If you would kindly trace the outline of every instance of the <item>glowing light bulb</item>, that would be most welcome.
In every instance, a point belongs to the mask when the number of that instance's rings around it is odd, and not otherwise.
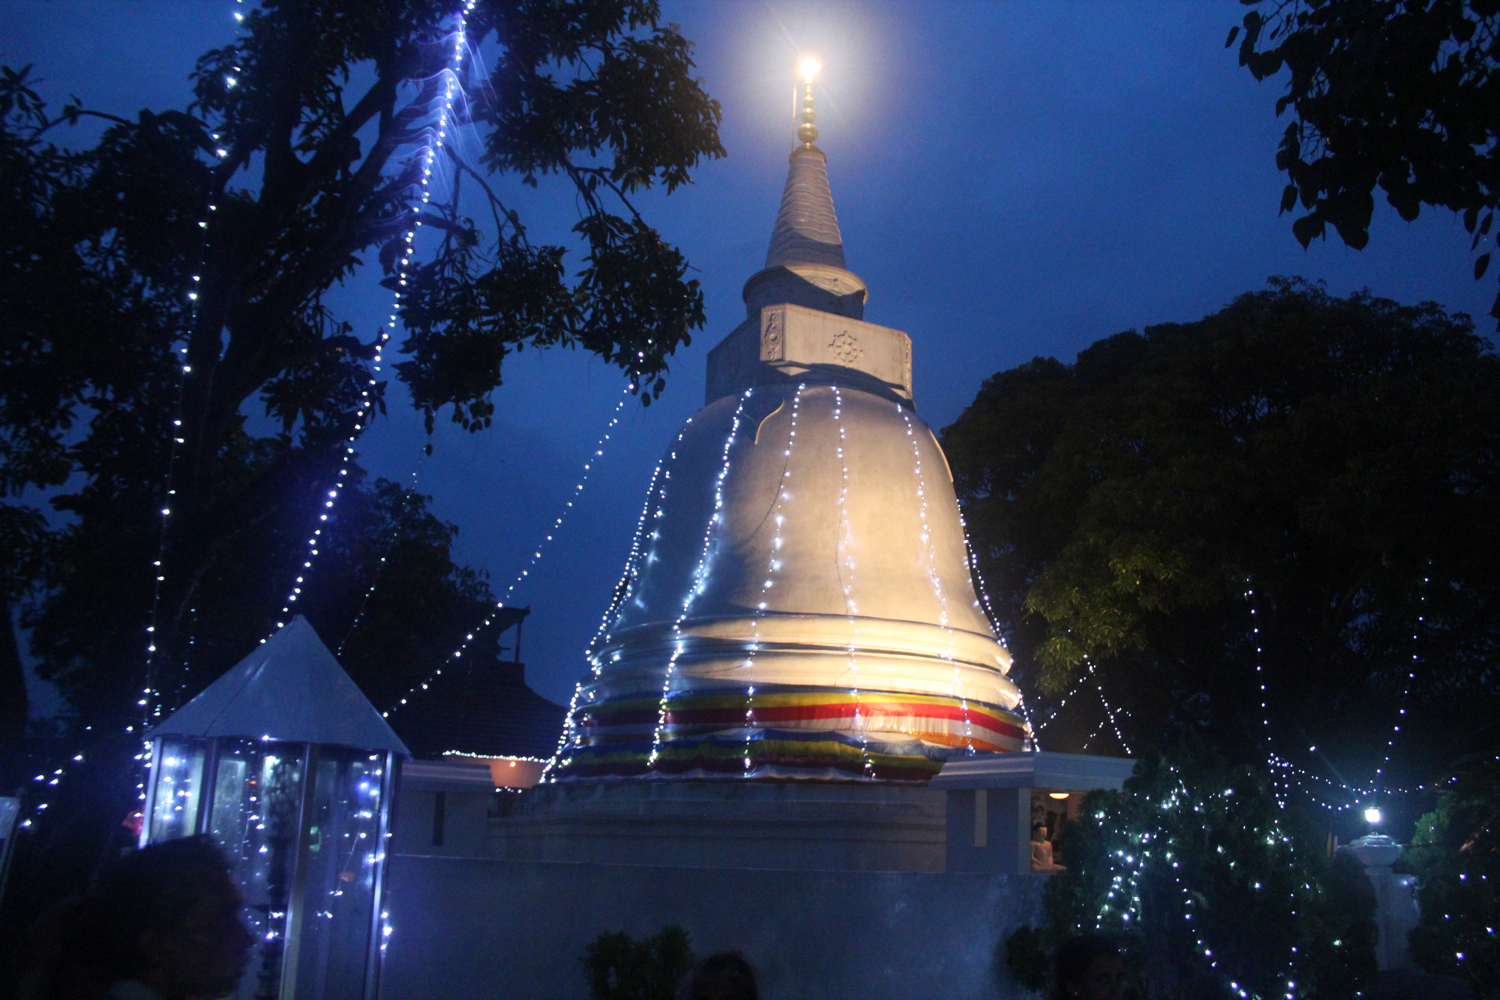
[[[1371,806],[1364,810],[1364,817],[1367,823],[1373,825],[1380,824],[1382,817],[1381,811],[1376,807]]]
[[[798,68],[798,73],[801,79],[805,81],[811,81],[821,69],[821,63],[816,59],[809,56],[802,59]]]

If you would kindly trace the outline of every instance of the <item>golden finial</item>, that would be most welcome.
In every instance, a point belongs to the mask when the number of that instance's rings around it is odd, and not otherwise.
[[[797,138],[807,145],[812,145],[818,137],[819,133],[817,128],[813,123],[815,119],[814,102],[812,90],[812,81],[821,68],[820,61],[811,57],[804,57],[799,65],[798,74],[804,85],[802,103],[798,118],[801,123],[796,132]]]

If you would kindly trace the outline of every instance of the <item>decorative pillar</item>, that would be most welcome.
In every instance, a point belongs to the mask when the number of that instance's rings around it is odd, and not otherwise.
[[[1378,968],[1382,970],[1409,970],[1417,968],[1409,949],[1409,935],[1418,923],[1419,914],[1414,876],[1394,874],[1392,867],[1403,847],[1388,835],[1372,833],[1345,846],[1365,867],[1365,873],[1374,890],[1377,904],[1376,915],[1378,938],[1376,951]]]

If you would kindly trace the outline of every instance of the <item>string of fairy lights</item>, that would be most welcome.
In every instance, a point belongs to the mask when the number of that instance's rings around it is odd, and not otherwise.
[[[461,658],[478,633],[492,624],[497,612],[506,608],[516,590],[541,560],[545,551],[559,531],[586,485],[593,467],[604,456],[604,446],[609,442],[620,419],[620,412],[636,388],[633,384],[626,387],[616,405],[601,437],[596,442],[588,461],[584,464],[581,477],[568,494],[569,498],[520,572],[509,585],[494,608],[473,631],[467,633],[462,641],[439,666],[409,688],[400,699],[381,714],[386,718],[404,706],[421,691],[426,691],[453,661]]]
[[[664,461],[659,461],[653,470],[646,496],[632,539],[624,570],[614,589],[610,603],[584,652],[590,668],[586,679],[597,679],[603,667],[597,653],[600,643],[609,641],[611,624],[617,621],[621,607],[634,593],[635,584],[639,578],[641,560],[647,556],[642,547],[654,495],[657,502],[655,513],[650,517],[651,529],[648,537],[654,542],[660,539],[660,525],[666,493],[666,480],[670,479],[670,471],[664,470]],[[548,780],[566,748],[573,746],[576,739],[578,700],[584,688],[585,680],[580,680],[575,686],[564,719],[564,724],[555,753],[546,761],[541,780]],[[693,420],[689,418],[677,435],[666,461],[676,460],[676,451]]]
[[[1121,731],[1116,716],[1116,710],[1105,696],[1093,660],[1088,657],[1083,657],[1089,677],[1093,681],[1111,727],[1117,739],[1128,755],[1133,752]]]
[[[676,666],[685,646],[681,630],[682,623],[686,620],[697,597],[705,588],[710,554],[712,550],[715,531],[723,517],[723,486],[730,469],[732,448],[738,438],[739,428],[746,406],[754,391],[753,387],[741,394],[733,417],[730,431],[723,447],[722,464],[715,479],[713,512],[705,529],[701,552],[692,579],[692,584],[683,600],[681,610],[672,626],[672,650],[665,668],[656,724],[653,733],[652,746],[647,763],[648,767],[654,766],[659,758],[663,733],[666,728],[670,694],[676,673]]]
[[[1412,649],[1401,696],[1397,706],[1397,717],[1393,724],[1392,731],[1387,741],[1382,764],[1376,771],[1376,784],[1381,784],[1390,765],[1395,743],[1407,713],[1407,705],[1416,676],[1416,671],[1420,662],[1421,646],[1421,632],[1425,626],[1426,616],[1427,588],[1431,578],[1424,576],[1418,591],[1418,610],[1411,637]]]
[[[958,509],[960,526],[972,585],[979,595],[982,609],[997,639],[1009,650],[1009,644],[994,609],[981,569],[978,557],[971,544],[968,527],[960,505]],[[1039,731],[1040,725],[1033,723],[1025,695],[1020,686],[1019,675],[1013,679],[1017,692],[1017,709],[1021,712],[1028,735],[1027,743],[1030,749],[1040,750]]]
[[[143,738],[153,719],[160,718],[161,708],[157,686],[157,638],[165,573],[166,552],[175,491],[173,483],[181,446],[186,442],[182,434],[183,408],[187,379],[191,372],[188,337],[183,337],[181,343],[171,348],[177,373],[166,465],[162,478],[164,501],[160,509],[155,557],[152,562],[152,593],[147,617],[145,658],[142,687],[136,703],[142,747],[133,755],[137,800],[144,802],[150,765],[150,741]],[[217,209],[211,181],[203,215],[196,222],[200,238],[189,284],[183,293],[187,311],[185,326],[189,337],[198,323],[203,266],[210,248],[211,222]],[[75,752],[62,766],[35,777],[33,783],[43,790],[57,787],[70,766],[85,763],[85,753]],[[29,814],[17,824],[21,828],[30,828],[37,817],[49,808],[50,802],[44,796],[32,804]],[[126,736],[136,736],[137,722],[124,725]],[[215,146],[215,159],[222,160],[228,155],[228,150]],[[218,132],[209,132],[216,144],[221,137]],[[236,10],[232,15],[237,23],[244,18]],[[236,65],[233,72],[242,72]]]
[[[162,700],[157,685],[157,636],[165,574],[166,555],[175,491],[173,483],[181,447],[186,442],[182,432],[183,410],[187,380],[192,371],[189,353],[189,340],[199,321],[202,271],[211,247],[212,223],[218,207],[211,167],[209,189],[204,214],[196,223],[200,236],[194,273],[190,275],[190,284],[184,293],[187,306],[186,336],[175,351],[179,368],[166,467],[163,481],[165,500],[161,508],[156,557],[153,562],[153,590],[148,617],[145,680],[137,706],[141,711],[141,748],[133,758],[136,763],[136,786],[138,801],[145,802],[147,777],[151,764],[150,741],[144,737],[152,722],[162,716]],[[210,130],[209,135],[215,144],[214,157],[222,162],[230,151],[219,145],[221,133]],[[234,88],[237,76],[225,76],[226,87]],[[242,66],[231,66],[233,74],[243,73]],[[233,14],[237,24],[244,19],[236,10]],[[127,724],[125,732],[129,735],[134,729]]]
[[[187,377],[192,373],[186,342],[174,348],[180,369],[165,478],[166,501],[161,508],[157,552],[152,564],[153,587],[147,625],[145,679],[136,707],[140,709],[141,749],[135,754],[138,800],[144,802],[151,763],[150,741],[144,738],[153,720],[159,719],[163,709],[156,681],[161,601],[165,581],[165,557],[175,493],[172,481],[180,447],[184,444],[181,406]],[[412,204],[412,224],[404,236],[405,249],[399,261],[398,279],[390,321],[392,328],[397,323],[417,231],[421,228],[420,208],[431,200],[430,182],[434,165],[454,119],[451,112],[460,89],[458,73],[467,48],[466,19],[478,0],[466,0],[456,13],[450,66],[445,69],[441,100],[434,121],[425,126],[419,204]],[[317,526],[310,537],[302,567],[283,605],[277,627],[282,627],[301,594],[307,573],[311,570],[327,520],[345,484],[359,434],[370,424],[376,401],[373,397],[382,363],[382,351],[391,334],[383,329],[376,342],[373,365],[356,411],[356,431],[346,439],[336,483],[327,493]],[[203,279],[202,264],[207,258],[217,204],[211,193],[204,216],[197,224],[202,236],[196,266],[184,294],[188,309],[188,330],[196,328]],[[67,771],[65,767],[37,777],[36,783],[54,788]],[[243,68],[235,64],[224,82],[231,89],[238,85]],[[214,158],[223,161],[231,150],[215,145]],[[45,811],[50,805],[44,798],[33,806],[34,815]],[[243,23],[245,15],[239,9],[231,12],[236,24]],[[125,725],[126,735],[136,734],[136,722]],[[223,138],[221,132],[208,132],[215,144]],[[20,827],[31,827],[33,816],[21,820]],[[83,763],[83,753],[73,755],[72,763]]]
[[[1222,976],[1235,996],[1245,1000],[1265,1000],[1261,995],[1220,969],[1220,959],[1205,940],[1194,917],[1200,907],[1191,885],[1184,879],[1177,845],[1166,835],[1158,846],[1158,833],[1148,829],[1129,834],[1132,848],[1118,848],[1108,855],[1112,868],[1109,886],[1094,921],[1094,930],[1103,931],[1108,920],[1117,919],[1127,928],[1140,922],[1142,910],[1140,882],[1154,862],[1159,874],[1170,877],[1180,895],[1184,927],[1192,939],[1192,949],[1214,973]],[[1160,815],[1167,815],[1184,808],[1203,813],[1204,803],[1196,801],[1180,778],[1160,803]],[[1281,996],[1286,1000],[1295,1000],[1297,983],[1294,977],[1300,949],[1294,944],[1289,946],[1281,983]],[[1265,846],[1271,849],[1291,850],[1294,842],[1273,818]],[[1233,789],[1206,792],[1203,797],[1229,799],[1234,795]],[[1298,901],[1294,890],[1290,898],[1292,918],[1296,918]],[[1269,891],[1257,880],[1250,888],[1256,892]],[[1220,844],[1215,850],[1222,856],[1225,848]],[[1311,890],[1309,885],[1302,884],[1303,891]]]
[[[1110,725],[1115,733],[1117,741],[1127,754],[1133,753],[1118,724],[1117,718],[1118,714],[1128,714],[1124,709],[1113,706],[1105,695],[1094,668],[1092,660],[1084,657],[1086,670],[1065,693],[1035,725],[1034,734],[1039,735],[1040,731],[1056,720],[1071,699],[1081,691],[1086,684],[1096,694],[1105,713],[1097,728],[1101,729],[1106,724]],[[1035,748],[1040,749],[1039,742]]]
[[[449,67],[445,72],[442,102],[437,119],[436,136],[429,136],[422,152],[423,169],[420,185],[420,205],[412,212],[413,222],[403,238],[404,247],[397,268],[397,278],[389,321],[391,330],[395,328],[406,294],[408,269],[414,252],[417,233],[422,224],[420,212],[430,201],[433,166],[445,142],[450,123],[457,127],[453,112],[455,98],[461,91],[459,74],[467,48],[467,19],[478,0],[466,0],[454,14],[453,53]],[[356,435],[372,422],[374,401],[370,394],[376,386],[376,376],[382,369],[382,352],[389,335],[383,330],[377,346],[369,382],[362,394],[363,400]],[[351,437],[345,452],[336,489],[330,496],[319,521],[325,523],[353,459],[355,438]],[[379,919],[378,948],[383,959],[394,931],[387,909],[382,908]],[[316,540],[322,529],[318,527],[309,541],[310,558],[317,556]],[[299,593],[294,590],[282,612],[284,619],[292,602]],[[301,585],[305,572],[311,568],[310,559],[304,564],[304,574],[299,574],[297,586]],[[383,859],[387,844],[380,844],[375,847]]]
[[[579,495],[583,492],[593,466],[604,454],[604,447],[611,439],[614,429],[619,424],[620,414],[628,399],[636,391],[633,383],[623,390],[621,398],[617,401],[605,431],[597,442],[589,459],[584,465],[582,475],[571,491],[562,511],[555,519],[544,539],[534,550],[526,566],[511,583],[502,596],[499,606],[505,606],[519,586],[542,559],[545,548],[553,539],[554,535],[561,527]]]
[[[896,402],[895,407],[902,420],[913,451],[915,480],[921,526],[919,539],[924,546],[929,579],[939,605],[939,624],[948,637],[949,651],[939,653],[940,657],[952,665],[953,675],[952,694],[960,700],[967,749],[971,755],[975,752],[971,718],[961,672],[962,668],[952,651],[955,637],[949,625],[948,599],[942,588],[937,569],[937,561],[930,523],[927,496],[919,446],[911,416],[904,403]]]
[[[401,528],[396,528],[387,539],[379,562],[375,567],[375,575],[360,601],[359,610],[354,611],[354,619],[333,653],[337,658],[344,653],[344,648],[365,619],[365,613],[368,609],[382,580],[386,579],[386,564],[401,537]],[[416,493],[420,469],[428,454],[423,450],[422,456],[417,457],[417,467],[411,471],[411,492]]]
[[[1411,796],[1442,789],[1453,780],[1401,788],[1388,786],[1387,777],[1395,744],[1407,714],[1407,703],[1420,659],[1421,631],[1425,624],[1428,577],[1423,576],[1418,593],[1418,613],[1413,624],[1412,650],[1391,732],[1385,743],[1382,763],[1376,768],[1373,781],[1366,787],[1318,775],[1296,765],[1276,752],[1273,744],[1264,665],[1264,644],[1255,588],[1247,584],[1242,595],[1249,605],[1256,680],[1259,696],[1263,748],[1266,755],[1272,790],[1282,810],[1289,808],[1288,795],[1295,785],[1308,800],[1333,813],[1359,810],[1370,826],[1378,826],[1384,817],[1379,802],[1384,797]],[[1341,801],[1331,801],[1314,789],[1314,782],[1341,793]],[[1318,752],[1314,744],[1308,752]]]
[[[371,600],[384,577],[384,572],[389,558],[400,538],[401,533],[399,526],[387,539],[377,565],[375,574],[370,584],[362,596],[354,618],[335,651],[336,657],[342,654],[344,647],[362,622]],[[414,494],[418,484],[420,464],[425,455],[425,449],[423,455],[418,461],[418,468],[414,468],[411,474],[411,490]]]
[[[1255,679],[1259,692],[1259,700],[1262,718],[1262,738],[1271,776],[1271,789],[1279,807],[1284,810],[1288,808],[1287,792],[1291,787],[1280,772],[1277,758],[1271,743],[1270,718],[1267,699],[1267,687],[1265,682],[1263,641],[1260,634],[1260,621],[1253,587],[1247,586],[1244,597],[1250,603],[1249,610],[1251,618],[1251,637],[1254,650]]]
[[[840,520],[839,543],[844,555],[841,585],[850,632],[846,663],[851,679],[850,692],[854,702],[854,730],[860,742],[864,776],[874,778],[873,762],[870,757],[864,721],[862,717],[857,654],[858,610],[854,595],[854,584],[856,567],[853,557],[854,542],[851,523],[848,513],[849,467],[845,449],[848,442],[846,426],[842,416],[844,402],[840,388],[836,385],[832,387],[835,403],[832,413],[838,436],[836,450],[840,465],[840,487],[838,506]]]
[[[187,377],[191,372],[189,344],[185,341],[173,351],[177,356],[178,377],[166,467],[163,478],[165,501],[160,511],[156,557],[153,562],[153,588],[147,628],[145,682],[137,705],[141,710],[141,726],[143,730],[148,727],[152,718],[159,714],[159,705],[155,705],[156,632],[158,628],[163,586],[166,580],[164,569],[172,500],[176,493],[173,484],[180,448],[185,442],[182,432],[183,406]],[[199,221],[200,243],[196,270],[201,270],[209,248],[209,222],[216,207],[214,194],[210,194],[204,218]],[[201,285],[201,274],[192,274],[192,283],[185,295],[188,305],[187,329],[189,333],[196,328],[199,315],[199,289]],[[225,150],[217,150],[218,157],[225,155]],[[218,141],[218,133],[211,136]]]
[[[789,435],[786,446],[783,450],[783,464],[770,516],[774,526],[771,550],[767,558],[765,577],[761,586],[761,598],[768,598],[782,565],[780,550],[784,543],[782,531],[786,519],[783,510],[792,497],[787,488],[787,481],[792,474],[791,459],[796,443],[796,431],[802,394],[806,384],[799,384],[792,398]],[[751,619],[752,636],[743,666],[747,677],[745,709],[745,749],[742,766],[747,775],[752,769],[751,743],[754,737],[754,698],[755,692],[754,661],[760,646],[760,620],[767,612],[768,600],[760,600]],[[764,419],[761,426],[781,409],[779,407]],[[757,442],[761,432],[757,429]]]
[[[323,509],[318,518],[318,524],[307,541],[304,560],[277,616],[276,629],[284,628],[303,592],[303,586],[320,552],[319,545],[335,504],[347,484],[346,478],[356,457],[355,443],[372,421],[375,401],[370,395],[378,386],[377,374],[381,369],[382,352],[390,334],[383,330],[376,340],[373,369],[367,373],[366,387],[361,393],[362,400],[356,414],[357,423],[343,449],[337,478],[323,499]],[[409,258],[405,256],[402,260],[402,275]],[[402,293],[397,291],[398,304]],[[267,637],[260,640],[262,644],[267,641]]]
[[[431,201],[433,171],[447,140],[449,129],[459,127],[454,112],[456,98],[461,94],[460,73],[467,48],[466,21],[477,0],[467,0],[455,15],[452,54],[449,65],[444,69],[441,96],[434,118],[420,129],[424,142],[420,152],[421,174],[416,195],[408,207],[412,223],[403,234],[401,255],[397,258],[389,324],[376,339],[373,359],[355,416],[355,425],[343,448],[337,477],[324,498],[319,520],[308,540],[303,564],[283,603],[275,626],[282,629],[302,595],[302,588],[317,556],[323,533],[337,501],[348,482],[347,477],[355,460],[357,440],[373,422],[379,374],[383,366],[383,352],[408,297],[407,289],[416,239],[422,226],[421,210]]]
[[[1444,790],[1458,779],[1451,777],[1440,781],[1405,787],[1352,785],[1305,770],[1273,752],[1269,756],[1269,768],[1281,775],[1280,781],[1298,784],[1306,797],[1331,812],[1362,810],[1368,812],[1379,808],[1373,804],[1379,795],[1410,797]],[[1311,786],[1327,787],[1329,795],[1340,794],[1339,802],[1321,798],[1321,793]],[[1370,823],[1378,823],[1377,819],[1366,817]],[[1352,793],[1353,799],[1347,798]]]
[[[1281,809],[1289,808],[1288,794],[1295,788],[1308,800],[1333,813],[1360,811],[1367,823],[1377,827],[1384,818],[1378,802],[1383,797],[1411,797],[1448,788],[1455,779],[1403,787],[1390,786],[1386,779],[1397,740],[1408,713],[1407,702],[1420,660],[1421,631],[1426,621],[1425,608],[1430,577],[1423,577],[1418,595],[1419,611],[1413,624],[1412,651],[1390,733],[1385,742],[1382,762],[1368,787],[1309,772],[1275,751],[1273,744],[1264,658],[1265,650],[1256,590],[1248,584],[1242,595],[1249,607],[1251,644],[1254,651],[1254,674],[1261,716],[1260,725],[1272,790]],[[1034,727],[1037,733],[1053,721],[1087,680],[1092,681],[1105,711],[1105,717],[1127,754],[1132,753],[1116,718],[1124,710],[1113,707],[1105,696],[1093,661],[1085,656],[1086,672]],[[987,608],[989,600],[981,585],[981,594]],[[1097,726],[1085,744],[1099,734]],[[1317,746],[1309,746],[1309,752],[1317,752]],[[1338,800],[1326,797],[1322,788]]]
[[[665,462],[676,461],[676,450],[694,421],[690,416],[679,432],[666,459],[657,463],[648,485],[647,496],[633,536],[624,571],[614,590],[611,601],[594,634],[585,649],[585,659],[598,666],[597,648],[611,638],[610,626],[616,622],[621,607],[632,596],[641,571],[640,563],[643,558],[648,562],[655,561],[654,544],[650,552],[642,551],[641,540],[647,536],[653,543],[661,539],[659,523],[664,516],[666,483],[671,477],[670,470],[665,469]],[[658,505],[651,517],[652,531],[646,536],[647,515],[651,508],[653,490]]]

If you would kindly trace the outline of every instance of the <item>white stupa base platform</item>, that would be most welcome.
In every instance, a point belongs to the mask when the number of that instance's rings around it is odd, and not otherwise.
[[[846,782],[694,780],[601,780],[544,784],[525,793],[512,813],[490,821],[485,854],[512,860],[684,867],[834,871],[942,872],[945,865],[946,795],[925,785]]]

